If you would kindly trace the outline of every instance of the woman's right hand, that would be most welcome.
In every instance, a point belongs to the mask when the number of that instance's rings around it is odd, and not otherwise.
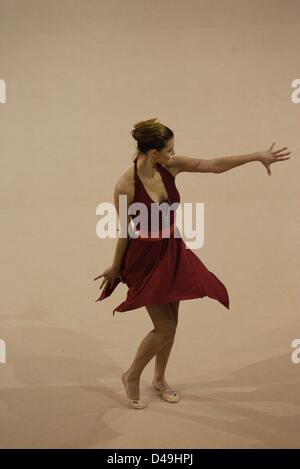
[[[104,272],[98,276],[93,279],[96,280],[102,277],[104,277],[104,278],[99,288],[102,289],[103,285],[105,284],[104,290],[105,292],[106,288],[110,286],[112,288],[113,283],[116,278],[120,278],[120,274],[119,269],[113,266],[109,266]]]

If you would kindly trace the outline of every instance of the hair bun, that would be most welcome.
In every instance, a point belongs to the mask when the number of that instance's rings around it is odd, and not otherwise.
[[[142,152],[146,152],[152,148],[159,150],[163,148],[167,140],[174,136],[173,131],[159,121],[160,120],[156,117],[136,123],[130,133],[134,139],[138,142],[138,150]]]

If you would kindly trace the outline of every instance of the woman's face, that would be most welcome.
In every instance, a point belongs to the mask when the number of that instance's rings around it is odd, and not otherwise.
[[[163,163],[167,162],[174,154],[175,156],[174,145],[174,137],[173,137],[167,141],[166,145],[159,153],[157,160],[158,162]]]

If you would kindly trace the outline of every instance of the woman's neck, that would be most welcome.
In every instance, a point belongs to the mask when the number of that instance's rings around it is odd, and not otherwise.
[[[155,159],[148,156],[149,155],[140,154],[140,152],[137,156],[137,164],[139,161],[139,165],[138,167],[140,175],[144,178],[149,180],[154,178],[158,171],[156,165],[157,163]]]

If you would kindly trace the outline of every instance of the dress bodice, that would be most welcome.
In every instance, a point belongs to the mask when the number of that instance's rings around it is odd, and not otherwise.
[[[168,198],[159,203],[154,202],[146,190],[141,180],[138,175],[137,168],[137,156],[134,160],[134,199],[130,206],[133,213],[129,215],[133,223],[133,232],[138,231],[145,236],[151,236],[151,229],[152,231],[152,238],[157,236],[161,237],[163,232],[170,226],[175,226],[176,210],[180,201],[180,195],[175,184],[175,178],[170,171],[159,163],[157,163],[157,168],[161,176],[162,181],[168,194]],[[140,209],[138,206],[133,205],[138,202],[143,204]],[[148,219],[148,225],[142,223]]]

